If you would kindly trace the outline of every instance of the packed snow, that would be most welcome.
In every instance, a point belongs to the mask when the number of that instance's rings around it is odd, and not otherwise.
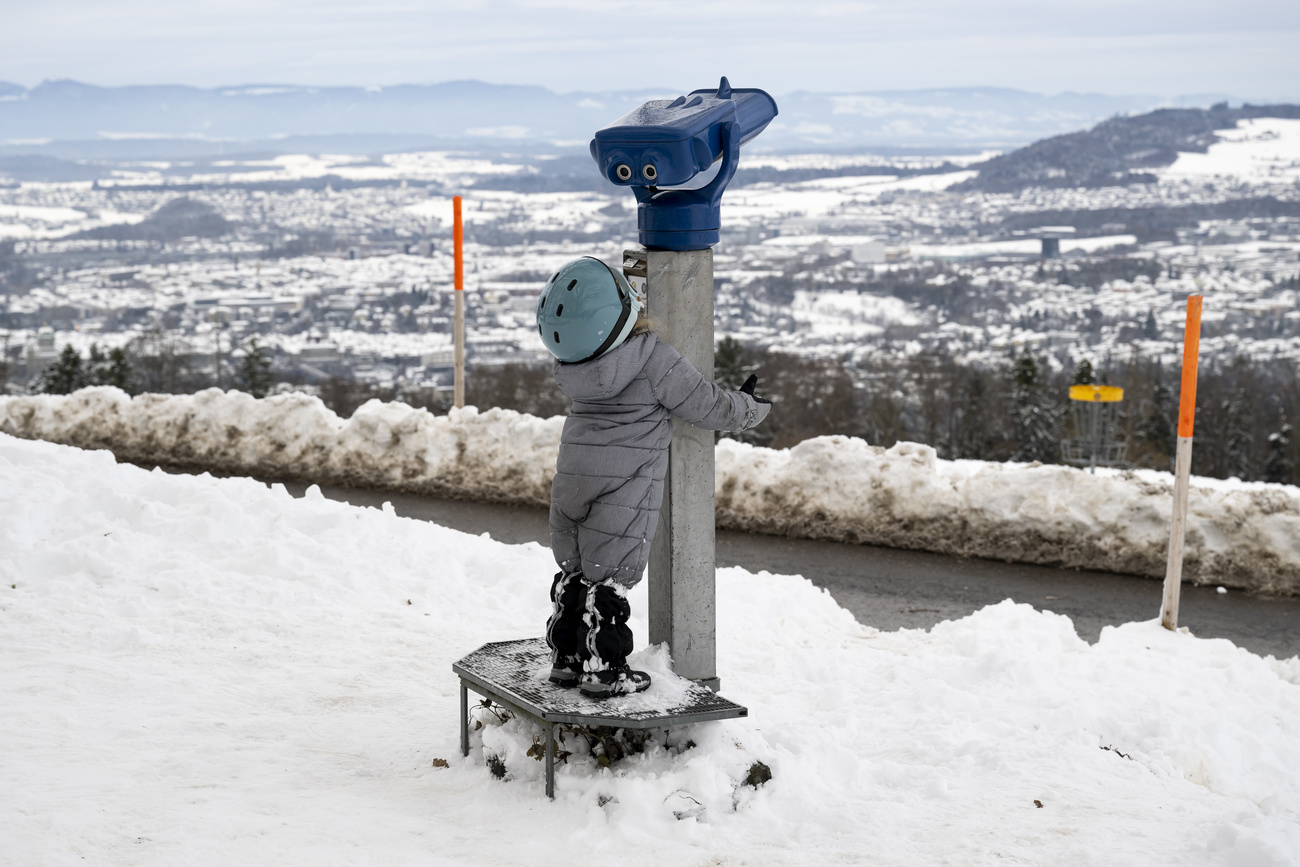
[[[1150,576],[1164,575],[1173,476],[1150,470],[1087,472],[1066,466],[941,460],[930,446],[902,442],[886,450],[854,437],[813,438],[790,449],[774,450],[723,440],[717,447],[716,495],[719,527]],[[309,394],[290,393],[257,400],[240,392],[209,389],[193,395],[128,395],[115,388],[97,387],[66,395],[0,397],[0,430],[15,436],[111,450],[121,459],[283,479],[537,505],[548,504],[563,418],[542,419],[506,410],[465,408],[441,417],[400,403],[370,401],[344,421]],[[1192,581],[1265,592],[1300,593],[1300,490],[1292,486],[1192,478],[1183,576]]]
[[[145,215],[124,213],[108,209],[94,209],[93,213],[68,207],[49,207],[26,205],[10,205],[0,204],[0,239],[36,239],[57,238],[68,234],[102,226],[141,222]]]
[[[1041,248],[1041,240],[1033,238],[1004,241],[979,242],[963,244],[918,244],[909,248],[910,254],[920,259],[965,259],[1003,255],[1027,255],[1037,253]],[[1137,242],[1137,238],[1130,234],[1082,238],[1068,238],[1060,240],[1060,252],[1067,253],[1078,251],[1091,254],[1113,248],[1130,246]]]
[[[543,795],[542,764],[527,753],[541,734],[536,726],[479,709],[468,758],[459,756],[454,660],[486,642],[541,634],[553,561],[540,545],[511,546],[309,494],[304,500],[248,479],[177,476],[115,463],[111,454],[0,437],[0,648],[6,711],[0,718],[0,808],[6,817],[0,861],[17,864],[648,864],[1068,864],[1289,865],[1300,855],[1300,660],[1262,659],[1230,644],[1138,622],[1104,630],[1096,646],[1080,640],[1068,618],[1009,600],[931,629],[884,633],[861,625],[803,578],[727,569],[718,571],[718,649],[724,694],[750,708],[749,718],[678,729],[606,768],[571,734],[552,803]],[[639,655],[666,693],[673,689],[662,649],[645,651],[644,582],[631,598]],[[771,767],[771,780],[755,788],[744,781],[756,761]],[[488,771],[489,756],[503,765],[503,780]]]
[[[833,177],[782,185],[760,184],[730,190],[722,205],[724,224],[732,227],[763,224],[774,216],[797,214],[806,219],[815,220],[832,216],[842,219],[850,215],[861,216],[886,194],[905,191],[938,192],[975,176],[977,171],[960,171],[900,178],[888,175],[876,175]]]
[[[1270,118],[1241,119],[1234,129],[1216,131],[1217,142],[1209,146],[1205,154],[1181,152],[1174,163],[1161,172],[1161,178],[1202,180],[1213,179],[1243,181],[1258,184],[1293,184],[1300,181],[1300,119]]]

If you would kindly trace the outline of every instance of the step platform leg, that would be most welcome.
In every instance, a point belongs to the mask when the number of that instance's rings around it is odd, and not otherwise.
[[[468,696],[467,685],[462,678],[459,689],[460,693],[460,741],[462,756],[467,758],[469,754],[469,719]]]
[[[545,734],[545,753],[546,794],[549,798],[554,799],[554,773],[555,741],[554,724],[545,724]]]

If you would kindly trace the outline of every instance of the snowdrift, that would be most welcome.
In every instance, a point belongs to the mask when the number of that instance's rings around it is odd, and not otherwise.
[[[1087,473],[1070,467],[939,460],[928,446],[902,442],[887,451],[851,437],[822,437],[786,450],[755,448],[725,440],[717,448],[717,520],[726,528],[1152,576],[1164,575],[1173,476],[1153,471]],[[540,505],[547,504],[563,419],[540,419],[506,410],[466,408],[441,417],[400,404],[371,401],[344,422],[309,395],[289,394],[258,400],[237,392],[212,389],[193,395],[127,395],[113,388],[89,388],[68,396],[0,397],[0,431],[21,437],[110,450],[123,460],[351,486]],[[1300,594],[1300,488],[1195,478],[1192,485],[1184,575],[1188,580],[1267,592]]]
[[[687,728],[605,768],[580,747],[557,770],[557,800],[544,799],[541,763],[527,754],[539,730],[485,713],[468,758],[459,756],[453,660],[485,641],[539,635],[548,612],[550,554],[539,545],[514,546],[323,499],[314,488],[304,500],[249,479],[176,476],[116,463],[110,454],[0,436],[0,690],[2,862],[133,864],[776,864],[1294,864],[1300,855],[1300,657],[1283,662],[1144,622],[1106,629],[1092,647],[1077,637],[1068,618],[1007,601],[932,629],[884,633],[862,626],[804,579],[729,569],[719,571],[719,659],[725,694],[751,707],[750,718]],[[659,689],[671,689],[662,651],[641,651]],[[773,779],[756,789],[743,782],[755,760],[770,765]],[[638,617],[646,612],[643,583],[631,600]],[[489,755],[503,764],[504,781],[488,772]],[[639,617],[632,622],[640,648],[647,630]]]
[[[244,393],[211,388],[192,395],[145,394],[132,398],[114,387],[91,387],[66,396],[0,397],[0,432],[93,449],[109,449],[123,461],[369,488],[390,489],[460,498],[548,505],[563,418],[541,419],[506,410],[454,410],[450,416],[439,416],[398,403],[368,402],[344,422],[315,397],[296,392],[257,400]]]

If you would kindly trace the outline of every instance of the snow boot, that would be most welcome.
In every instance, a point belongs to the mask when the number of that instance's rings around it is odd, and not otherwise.
[[[625,662],[621,667],[594,672],[584,672],[579,682],[579,689],[582,694],[591,698],[602,699],[614,696],[638,693],[647,690],[651,684],[651,677],[647,672],[631,669]]]
[[[586,645],[587,657],[579,683],[579,692],[587,696],[600,699],[643,691],[650,686],[651,678],[647,673],[630,669],[627,664],[627,656],[631,653],[633,645],[632,634],[627,622],[630,616],[630,606],[626,599],[626,588],[611,580],[596,584],[589,584],[585,602]]]
[[[546,636],[552,657],[552,667],[549,679],[551,683],[564,688],[577,687],[581,675],[586,654],[586,637],[587,629],[584,619],[586,599],[590,585],[581,572],[568,573],[562,572],[556,573],[550,593],[554,611],[548,620]]]

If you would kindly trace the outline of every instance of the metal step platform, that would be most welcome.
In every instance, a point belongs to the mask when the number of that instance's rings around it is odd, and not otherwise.
[[[631,729],[664,729],[707,721],[747,717],[748,710],[698,684],[692,685],[684,697],[660,697],[657,703],[654,686],[644,693],[598,700],[585,697],[575,689],[564,689],[550,684],[542,672],[549,673],[550,653],[544,637],[488,643],[453,664],[452,670],[460,679],[461,750],[464,757],[469,755],[469,689],[525,717],[538,721],[545,731],[545,772],[547,797],[554,798],[555,725],[560,724]]]

